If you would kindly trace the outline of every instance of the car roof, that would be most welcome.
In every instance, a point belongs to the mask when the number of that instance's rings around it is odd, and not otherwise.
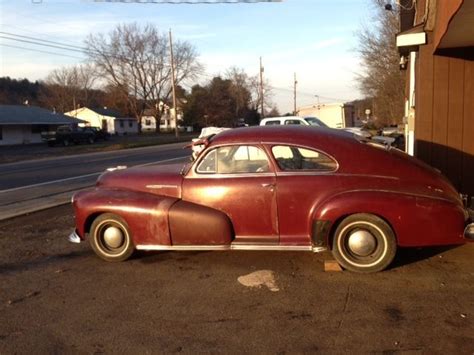
[[[322,127],[310,126],[286,125],[284,126],[261,126],[245,127],[228,130],[220,133],[213,137],[210,145],[216,145],[236,143],[271,143],[294,144],[304,145],[318,147],[337,142],[344,144],[357,144],[357,141],[351,133],[340,130]]]

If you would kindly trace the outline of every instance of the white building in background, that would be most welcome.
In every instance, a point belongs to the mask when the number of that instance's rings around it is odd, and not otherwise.
[[[60,113],[56,113],[46,109],[38,107],[25,105],[0,105],[0,145],[13,145],[20,144],[41,143],[41,132],[56,131],[57,127],[64,125],[77,125],[82,123],[83,121],[77,119],[73,119]]]
[[[165,105],[164,110],[162,114],[160,119],[159,126],[160,132],[169,132],[174,131],[176,126],[174,118],[174,109],[169,107]],[[141,119],[142,131],[146,132],[147,131],[156,131],[156,126],[157,124],[155,116],[155,110],[150,109],[146,109]],[[190,132],[193,129],[190,127],[182,127],[183,116],[181,111],[179,108],[177,118],[178,122],[178,126],[181,130],[183,129]]]
[[[339,128],[352,127],[356,125],[354,106],[342,103],[322,103],[302,107],[298,109],[297,115],[301,117],[317,117],[322,121],[328,126],[332,128]]]
[[[106,108],[92,108],[83,107],[72,111],[66,112],[65,115],[86,121],[85,126],[98,127],[106,131],[111,134],[123,135],[130,134],[134,134],[138,133],[138,125],[136,119],[132,117],[124,117],[116,110]]]

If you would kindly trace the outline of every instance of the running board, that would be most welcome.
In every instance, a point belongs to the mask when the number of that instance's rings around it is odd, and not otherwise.
[[[326,247],[308,246],[296,246],[274,245],[262,245],[240,244],[235,245],[136,245],[136,250],[161,251],[215,251],[238,250],[270,251],[311,251],[316,253],[326,251]]]

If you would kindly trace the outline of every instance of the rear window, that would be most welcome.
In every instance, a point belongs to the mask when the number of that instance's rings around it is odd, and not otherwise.
[[[287,125],[304,125],[304,123],[302,121],[293,119],[291,120],[285,120],[284,124]]]
[[[280,121],[278,120],[272,120],[265,122],[265,125],[280,125]]]

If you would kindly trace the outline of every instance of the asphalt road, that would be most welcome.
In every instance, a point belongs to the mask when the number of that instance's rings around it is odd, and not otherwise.
[[[185,143],[172,144],[106,152],[83,154],[79,155],[44,159],[5,164],[0,164],[0,220],[39,209],[54,206],[69,200],[74,191],[93,186],[98,176],[108,168],[120,165],[133,166],[160,163],[185,161],[190,155],[190,150],[184,149]]]
[[[331,255],[305,252],[266,252],[244,251],[216,252],[169,252],[143,253],[124,263],[105,263],[93,254],[87,243],[77,245],[69,244],[65,238],[74,226],[71,206],[62,206],[0,223],[0,354],[111,353],[231,353],[279,353],[473,354],[474,350],[474,244],[448,249],[401,250],[392,268],[379,274],[361,275],[347,272],[327,273],[323,272],[323,261]],[[271,283],[257,287],[249,287],[249,277],[263,272],[272,276]]]

